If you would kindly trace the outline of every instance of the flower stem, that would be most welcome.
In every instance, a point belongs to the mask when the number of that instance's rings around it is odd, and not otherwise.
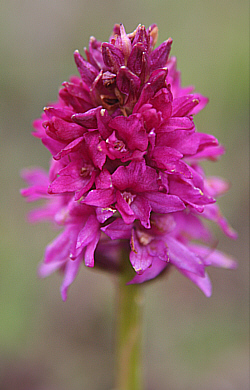
[[[117,337],[116,341],[117,345],[116,356],[116,390],[142,390],[141,344],[142,338],[142,308],[143,302],[142,293],[142,289],[140,285],[126,285],[127,282],[133,278],[133,271],[127,259],[127,264],[123,272],[120,276],[117,315]]]

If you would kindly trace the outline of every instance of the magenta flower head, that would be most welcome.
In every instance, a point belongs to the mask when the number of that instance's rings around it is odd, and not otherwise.
[[[200,165],[201,160],[216,160],[224,153],[224,149],[212,135],[197,132],[193,118],[207,103],[207,99],[189,87],[182,88],[175,57],[169,57],[172,42],[170,38],[155,49],[158,30],[156,24],[146,28],[140,24],[133,33],[127,34],[123,25],[115,25],[109,42],[101,42],[92,37],[85,52],[85,59],[77,50],[73,56],[80,76],[74,76],[62,84],[57,102],[45,108],[41,118],[34,122],[34,136],[39,138],[52,155],[49,174],[40,169],[24,172],[23,176],[29,186],[21,191],[28,201],[45,199],[45,206],[31,212],[30,221],[51,220],[63,230],[54,241],[47,246],[43,262],[39,268],[39,275],[44,277],[59,269],[64,276],[61,288],[62,299],[66,301],[68,288],[75,278],[82,263],[89,267],[97,266],[114,272],[122,272],[121,253],[127,253],[134,271],[134,278],[128,283],[142,283],[156,277],[169,268],[175,267],[185,276],[195,283],[207,296],[211,296],[211,284],[205,269],[209,266],[236,268],[234,260],[215,249],[214,240],[204,221],[211,220],[218,224],[229,238],[236,238],[235,233],[222,215],[215,200],[228,189],[228,184],[219,177],[206,177]]]

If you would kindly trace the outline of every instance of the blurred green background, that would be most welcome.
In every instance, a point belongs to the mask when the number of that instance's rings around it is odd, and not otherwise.
[[[49,154],[39,141],[31,137],[32,121],[39,116],[44,106],[57,98],[58,86],[76,72],[72,52],[77,48],[82,52],[92,34],[99,40],[108,40],[114,23],[123,23],[128,33],[140,23],[147,25],[157,22],[159,29],[159,43],[171,36],[174,40],[172,54],[177,56],[179,68],[182,72],[183,85],[195,84],[196,90],[210,98],[210,103],[196,118],[197,130],[215,135],[226,147],[228,153],[216,164],[206,164],[207,174],[225,176],[233,184],[230,192],[219,201],[222,210],[239,234],[238,241],[230,241],[215,226],[220,248],[238,258],[239,266],[237,271],[209,269],[214,289],[212,297],[208,299],[190,282],[176,272],[145,287],[144,344],[145,390],[249,390],[248,364],[249,284],[249,224],[248,202],[249,192],[249,156],[248,152],[249,108],[249,2],[225,0],[196,1],[140,0],[131,1],[73,0],[0,0],[0,41],[1,69],[0,76],[1,192],[0,331],[0,390],[109,390],[113,388],[115,293],[115,281],[106,275],[83,268],[70,290],[68,302],[62,303],[59,291],[61,277],[56,274],[45,280],[38,280],[36,274],[37,263],[42,259],[45,246],[57,233],[48,225],[28,225],[26,216],[31,207],[19,196],[19,188],[25,186],[19,176],[21,168],[39,164],[47,169]]]

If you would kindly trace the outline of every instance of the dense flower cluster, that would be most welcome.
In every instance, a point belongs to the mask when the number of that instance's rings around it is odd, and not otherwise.
[[[211,243],[211,234],[201,219],[211,220],[219,224],[229,237],[235,237],[235,233],[221,214],[214,198],[226,192],[228,185],[221,178],[206,177],[199,163],[203,159],[215,160],[225,151],[214,136],[196,132],[193,117],[207,104],[207,99],[193,91],[193,87],[181,88],[180,73],[176,68],[176,59],[169,56],[172,40],[168,39],[155,49],[158,29],[154,24],[147,29],[140,25],[131,34],[126,34],[123,25],[115,25],[112,35],[108,43],[103,43],[91,37],[85,60],[77,50],[74,55],[80,77],[72,76],[69,82],[64,82],[57,102],[45,108],[41,118],[34,122],[34,136],[40,138],[53,156],[48,176],[42,169],[26,170],[23,175],[30,187],[21,191],[30,201],[46,199],[45,206],[30,213],[32,221],[48,219],[63,227],[63,231],[46,249],[44,260],[39,269],[40,276],[46,276],[58,269],[63,270],[64,278],[61,289],[63,300],[67,298],[67,289],[74,279],[83,260],[88,267],[96,265],[112,270],[120,270],[120,251],[127,251],[136,274],[131,283],[140,283],[154,278],[171,265],[199,286],[207,296],[211,295],[211,283],[205,271],[207,266],[234,268],[235,262],[219,251],[197,243],[197,241]]]

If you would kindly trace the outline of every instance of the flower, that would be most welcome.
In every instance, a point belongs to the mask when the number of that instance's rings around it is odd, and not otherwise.
[[[41,118],[34,122],[34,136],[39,138],[52,155],[49,174],[38,168],[31,171],[25,171],[23,176],[30,186],[20,192],[30,201],[45,199],[45,205],[30,214],[31,221],[49,219],[63,229],[57,238],[47,246],[43,262],[38,269],[42,278],[59,269],[64,275],[61,291],[63,300],[67,300],[67,289],[73,281],[83,260],[88,267],[98,266],[114,272],[122,272],[121,251],[127,251],[136,276],[128,283],[141,283],[154,278],[173,265],[185,276],[195,283],[207,296],[211,296],[211,284],[205,269],[209,266],[236,268],[236,262],[213,247],[213,237],[203,220],[211,220],[217,223],[229,237],[235,238],[236,234],[221,214],[215,199],[229,188],[223,179],[213,177],[207,178],[199,163],[206,159],[214,161],[224,153],[224,149],[212,135],[197,132],[193,118],[209,101],[190,87],[182,88],[175,57],[169,57],[172,41],[171,37],[155,49],[158,31],[156,24],[146,28],[140,25],[130,34],[126,33],[123,25],[115,25],[109,42],[100,42],[91,36],[85,59],[77,50],[74,54],[75,62],[80,75],[71,77],[69,82],[63,82],[57,102],[45,108]]]

